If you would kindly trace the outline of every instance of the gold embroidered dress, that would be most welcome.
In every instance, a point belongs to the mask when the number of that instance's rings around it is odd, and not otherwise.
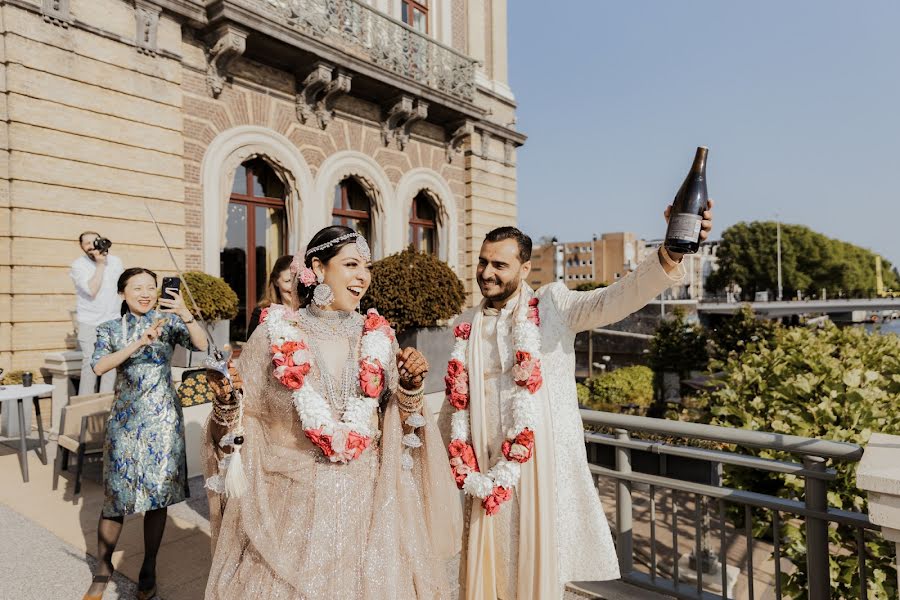
[[[305,436],[289,389],[274,377],[268,328],[264,323],[254,332],[240,356],[238,368],[244,383],[244,443],[241,454],[250,489],[242,497],[227,499],[210,492],[214,553],[206,594],[207,600],[260,598],[270,600],[404,600],[449,598],[448,562],[459,550],[460,524],[458,493],[446,465],[446,453],[436,427],[426,414],[427,424],[416,431],[424,445],[412,451],[415,462],[411,471],[401,468],[403,430],[395,393],[398,383],[395,361],[385,366],[387,383],[377,416],[380,435],[358,458],[346,464],[333,463]],[[364,317],[355,313],[327,312],[312,308],[298,310],[296,321],[314,359],[305,385],[311,385],[328,400],[337,419],[348,392],[358,394],[359,349]],[[211,440],[207,447],[207,477],[217,472],[217,460]]]

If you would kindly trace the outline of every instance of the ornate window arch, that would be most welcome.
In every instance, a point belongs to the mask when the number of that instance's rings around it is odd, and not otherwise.
[[[396,196],[398,204],[398,213],[405,217],[398,223],[402,229],[399,234],[402,241],[399,249],[406,247],[412,242],[408,225],[414,199],[423,191],[432,202],[436,213],[437,256],[455,269],[459,266],[459,219],[457,210],[456,197],[452,192],[448,183],[434,170],[427,168],[417,168],[409,171],[402,176],[397,186]]]
[[[320,205],[327,216],[325,223],[330,225],[333,221],[335,194],[341,183],[348,178],[352,178],[355,183],[359,185],[370,200],[369,242],[373,252],[373,258],[378,259],[393,251],[395,246],[393,233],[387,221],[388,216],[393,217],[393,213],[389,209],[394,204],[394,194],[393,187],[379,164],[370,156],[354,151],[343,151],[332,155],[324,162],[317,173],[315,189]]]
[[[262,157],[284,185],[288,228],[288,249],[297,249],[301,239],[307,239],[327,222],[324,214],[316,214],[314,198],[315,190],[310,169],[297,148],[285,137],[270,129],[257,126],[239,126],[220,133],[208,146],[201,165],[203,224],[203,270],[213,275],[220,276],[220,253],[225,246],[226,238],[227,209],[231,195],[235,174],[243,163],[256,157]]]

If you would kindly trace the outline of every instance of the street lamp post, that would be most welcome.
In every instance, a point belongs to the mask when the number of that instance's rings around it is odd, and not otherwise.
[[[783,297],[782,276],[782,272],[781,257],[782,255],[781,240],[780,221],[776,213],[777,258],[777,282],[778,288],[777,297],[778,301],[782,301]]]

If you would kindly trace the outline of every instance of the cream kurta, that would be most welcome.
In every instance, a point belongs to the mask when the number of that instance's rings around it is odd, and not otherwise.
[[[457,321],[474,323],[467,362],[469,366],[473,441],[482,471],[487,471],[499,457],[499,449],[510,423],[500,423],[513,391],[512,369],[514,354],[512,328],[517,310],[533,295],[539,298],[543,385],[536,399],[545,404],[537,432],[534,458],[523,466],[523,475],[511,501],[502,506],[498,515],[485,518],[479,502],[469,499],[466,504],[461,580],[467,600],[548,600],[562,596],[565,582],[619,578],[618,564],[610,530],[588,467],[574,377],[575,367],[574,340],[577,332],[617,322],[640,308],[683,277],[682,269],[666,275],[656,255],[643,262],[637,270],[607,288],[587,292],[569,291],[562,282],[544,286],[535,293],[526,287],[499,312],[482,306],[469,310]],[[441,424],[448,423],[452,407],[446,403]],[[482,570],[472,564],[474,556],[481,556]],[[548,576],[556,580],[555,584],[544,580]],[[488,448],[480,447],[486,439]]]
[[[382,398],[381,440],[349,464],[333,464],[304,436],[290,393],[273,375],[267,327],[259,326],[243,349],[238,366],[243,381],[245,442],[241,455],[250,490],[239,498],[229,499],[222,511],[221,496],[210,493],[214,551],[206,594],[207,600],[262,598],[269,600],[405,600],[449,598],[450,588],[446,573],[448,561],[458,550],[460,536],[458,496],[446,463],[446,455],[437,429],[430,421],[417,431],[425,445],[413,451],[416,466],[409,472],[400,467],[402,429],[396,399],[389,388]],[[314,364],[307,381],[321,391],[319,368],[325,367],[338,381],[347,356],[347,339],[317,340],[304,335],[307,344],[316,344],[327,365]],[[396,365],[392,362],[386,375],[390,389],[397,385]],[[207,476],[217,471],[215,457],[207,446]],[[353,313],[348,317],[357,320],[361,331],[363,318]]]

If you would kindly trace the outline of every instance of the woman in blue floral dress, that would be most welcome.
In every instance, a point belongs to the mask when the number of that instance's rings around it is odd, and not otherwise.
[[[166,507],[185,500],[186,470],[183,414],[171,378],[171,358],[176,344],[202,352],[207,346],[205,334],[186,307],[177,289],[168,291],[172,298],[157,298],[157,274],[142,267],[124,270],[118,281],[118,292],[123,297],[122,318],[105,322],[97,327],[97,338],[91,366],[98,375],[117,368],[115,398],[107,424],[107,435],[104,447],[104,476],[105,500],[98,529],[98,553],[100,560],[95,578],[84,599],[100,599],[113,571],[112,556],[126,515],[143,512],[145,553],[138,586],[138,598],[151,599],[156,593],[156,558],[166,521]]]

